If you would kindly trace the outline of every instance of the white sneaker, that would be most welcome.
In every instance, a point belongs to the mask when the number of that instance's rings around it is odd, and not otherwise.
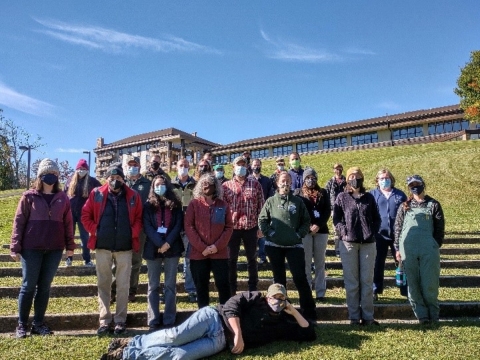
[[[95,267],[95,264],[91,261],[87,263],[83,266],[88,267]]]
[[[72,259],[68,258],[67,258],[65,262],[65,266],[69,267],[72,266]]]

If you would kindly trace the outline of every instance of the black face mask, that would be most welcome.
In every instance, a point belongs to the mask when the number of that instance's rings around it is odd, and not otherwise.
[[[410,188],[410,191],[415,195],[419,195],[424,192],[424,186],[422,185],[418,185],[420,186],[415,186]]]
[[[259,167],[255,168],[252,169],[252,170],[255,174],[259,174],[261,172],[261,168]]]
[[[58,180],[58,176],[57,176],[54,174],[47,174],[42,176],[41,177],[41,181],[48,185],[54,185]]]
[[[160,166],[160,163],[155,161],[151,163],[151,167],[155,170],[158,170]]]
[[[309,188],[314,188],[316,184],[316,180],[311,178],[310,179],[306,179],[305,182],[306,186]]]
[[[119,190],[123,185],[123,183],[119,180],[113,180],[109,182],[110,188],[114,190]]]
[[[199,170],[201,174],[202,173],[203,174],[208,172],[208,166],[199,166]]]
[[[354,189],[358,189],[362,187],[363,185],[363,178],[361,179],[356,179],[348,180],[348,184]]]

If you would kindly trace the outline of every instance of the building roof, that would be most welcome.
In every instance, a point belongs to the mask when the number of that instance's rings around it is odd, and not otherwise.
[[[93,150],[104,150],[136,145],[149,143],[157,141],[167,141],[175,139],[185,139],[186,145],[190,145],[194,144],[201,147],[209,147],[218,146],[219,144],[210,141],[196,136],[196,133],[190,134],[175,128],[166,128],[168,129],[159,130],[147,133],[140,134],[128,137],[105,145],[101,147]]]
[[[354,132],[371,131],[383,128],[404,126],[416,123],[420,120],[431,118],[438,120],[442,120],[443,118],[452,116],[456,117],[463,112],[458,105],[447,106],[424,110],[420,110],[368,119],[309,129],[268,136],[243,140],[225,145],[215,147],[211,150],[217,154],[222,151],[242,149],[248,146],[252,148],[271,145],[277,143],[293,142],[296,140],[308,141],[310,139],[317,139],[320,137],[335,137]]]

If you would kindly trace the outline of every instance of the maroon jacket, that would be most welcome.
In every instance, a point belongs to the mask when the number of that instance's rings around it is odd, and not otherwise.
[[[228,259],[229,255],[227,246],[233,231],[233,222],[230,210],[226,202],[217,198],[212,205],[208,205],[203,197],[194,199],[189,203],[184,220],[184,229],[191,246],[189,258],[194,260],[215,259]],[[218,251],[217,253],[211,254],[206,257],[201,254],[209,245],[215,245]]]
[[[21,253],[23,249],[36,250],[75,250],[75,245],[73,231],[72,217],[69,199],[64,192],[57,192],[49,205],[40,192],[32,189],[23,193],[18,205],[14,220],[10,248],[11,253]]]

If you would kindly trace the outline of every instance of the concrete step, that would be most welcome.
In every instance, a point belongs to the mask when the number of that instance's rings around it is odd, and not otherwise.
[[[96,275],[96,271],[94,267],[78,266],[72,266],[70,267],[60,266],[57,271],[56,276],[91,276]],[[463,268],[468,269],[480,269],[480,260],[441,260],[441,268],[455,268],[459,269]],[[21,277],[22,268],[18,266],[16,267],[6,267],[0,268],[0,277]],[[333,262],[326,262],[326,269],[343,269],[340,260]],[[385,270],[391,270],[395,269],[395,265],[393,261],[390,260],[385,263]],[[242,262],[237,264],[237,269],[240,271],[247,271],[247,264]],[[258,266],[262,270],[271,270],[271,265],[269,263]],[[147,266],[142,264],[141,273],[147,273]],[[183,264],[180,263],[178,267],[178,271],[181,272],[183,268]],[[286,264],[287,270],[288,268],[288,264]]]
[[[48,314],[47,310],[46,321],[53,331],[72,330],[93,330],[98,328],[98,313],[56,314]],[[477,317],[480,312],[480,302],[445,302],[440,304],[440,317]],[[414,316],[410,304],[406,303],[400,304],[375,304],[374,314],[376,319],[390,319],[413,320]],[[347,306],[343,305],[322,305],[317,307],[317,316],[320,321],[333,321],[344,320],[348,318]],[[127,327],[144,327],[147,323],[147,316],[146,312],[129,312],[127,318]],[[16,315],[0,317],[0,332],[13,332],[17,324],[18,319]],[[176,324],[180,324],[192,314],[196,309],[190,310],[179,310],[177,313]]]
[[[97,288],[96,284],[79,284],[77,285],[52,285],[50,292],[51,298],[68,297],[84,297],[97,296]],[[463,288],[480,287],[480,276],[440,276],[440,287]],[[19,293],[20,287],[0,287],[0,298],[17,298]],[[328,289],[340,287],[344,287],[343,278],[333,278],[327,277],[326,281]],[[258,285],[259,291],[266,291],[268,286],[272,284],[273,279],[260,279]],[[395,287],[395,278],[391,277],[385,277],[384,287]],[[248,291],[248,285],[246,280],[239,280],[238,285],[239,291]],[[138,289],[138,294],[147,294],[147,283],[140,283]],[[177,293],[185,293],[184,282],[177,282]],[[295,289],[293,281],[289,278],[287,286],[290,289]],[[213,281],[210,284],[210,291],[216,291]]]

